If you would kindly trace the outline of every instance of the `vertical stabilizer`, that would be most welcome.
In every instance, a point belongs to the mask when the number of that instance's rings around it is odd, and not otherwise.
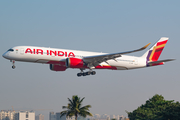
[[[159,58],[167,42],[169,38],[165,37],[162,37],[159,41],[154,44],[142,57],[146,58],[147,60],[147,62],[157,61]]]

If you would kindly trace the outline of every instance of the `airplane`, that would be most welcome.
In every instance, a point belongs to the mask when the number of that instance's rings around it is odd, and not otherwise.
[[[38,63],[49,64],[50,68],[50,70],[55,71],[64,71],[68,68],[72,68],[79,69],[82,71],[76,75],[79,76],[77,77],[90,75],[94,75],[97,73],[92,69],[99,69],[120,70],[128,70],[132,69],[143,68],[153,66],[163,65],[165,61],[166,62],[174,60],[175,59],[158,60],[169,38],[165,37],[162,37],[143,55],[141,57],[131,56],[124,55],[126,54],[141,51],[147,48],[151,43],[150,43],[139,49],[123,52],[113,53],[109,53],[91,52],[74,50],[64,49],[48,48],[44,47],[26,46],[18,46],[11,48],[5,52],[2,56],[7,59],[11,61],[13,65],[12,66],[13,70],[15,67],[15,61],[19,61],[28,62]],[[89,71],[85,72],[84,71],[85,69],[89,69]]]

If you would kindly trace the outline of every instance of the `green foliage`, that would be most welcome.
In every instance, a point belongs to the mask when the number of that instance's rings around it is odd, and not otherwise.
[[[130,120],[169,120],[180,120],[180,103],[178,102],[175,103],[174,100],[168,101],[169,100],[164,100],[164,97],[161,95],[155,94],[153,97],[146,101],[147,102],[143,105],[142,105],[132,112],[127,112]]]
[[[114,118],[112,119],[110,120],[117,120]]]
[[[84,99],[83,97],[81,100],[81,98],[75,95],[76,96],[72,96],[72,99],[70,99],[68,98],[69,103],[68,104],[67,106],[63,106],[62,108],[67,110],[63,111],[59,114],[61,114],[60,118],[61,117],[65,115],[67,116],[65,117],[70,117],[75,116],[76,120],[77,120],[78,115],[83,116],[81,117],[91,116],[93,115],[89,112],[89,108],[91,108],[91,105],[87,105],[82,107],[82,103]]]

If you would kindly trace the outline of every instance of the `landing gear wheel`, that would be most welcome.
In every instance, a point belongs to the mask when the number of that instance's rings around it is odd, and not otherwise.
[[[83,73],[83,76],[86,76],[86,73]]]
[[[89,72],[86,72],[86,75],[90,75],[91,74],[90,70]]]
[[[79,78],[82,74],[83,73],[78,73],[77,75]]]
[[[15,69],[15,66],[13,64],[12,69]]]
[[[97,72],[93,71],[92,70],[91,75],[95,75],[96,73]]]

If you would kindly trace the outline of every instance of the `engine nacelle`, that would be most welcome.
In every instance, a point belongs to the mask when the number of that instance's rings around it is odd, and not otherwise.
[[[84,63],[82,59],[76,58],[67,58],[66,61],[66,67],[69,68],[80,68],[84,67],[85,64]]]
[[[50,70],[55,71],[64,71],[68,68],[67,67],[58,65],[50,64]]]

